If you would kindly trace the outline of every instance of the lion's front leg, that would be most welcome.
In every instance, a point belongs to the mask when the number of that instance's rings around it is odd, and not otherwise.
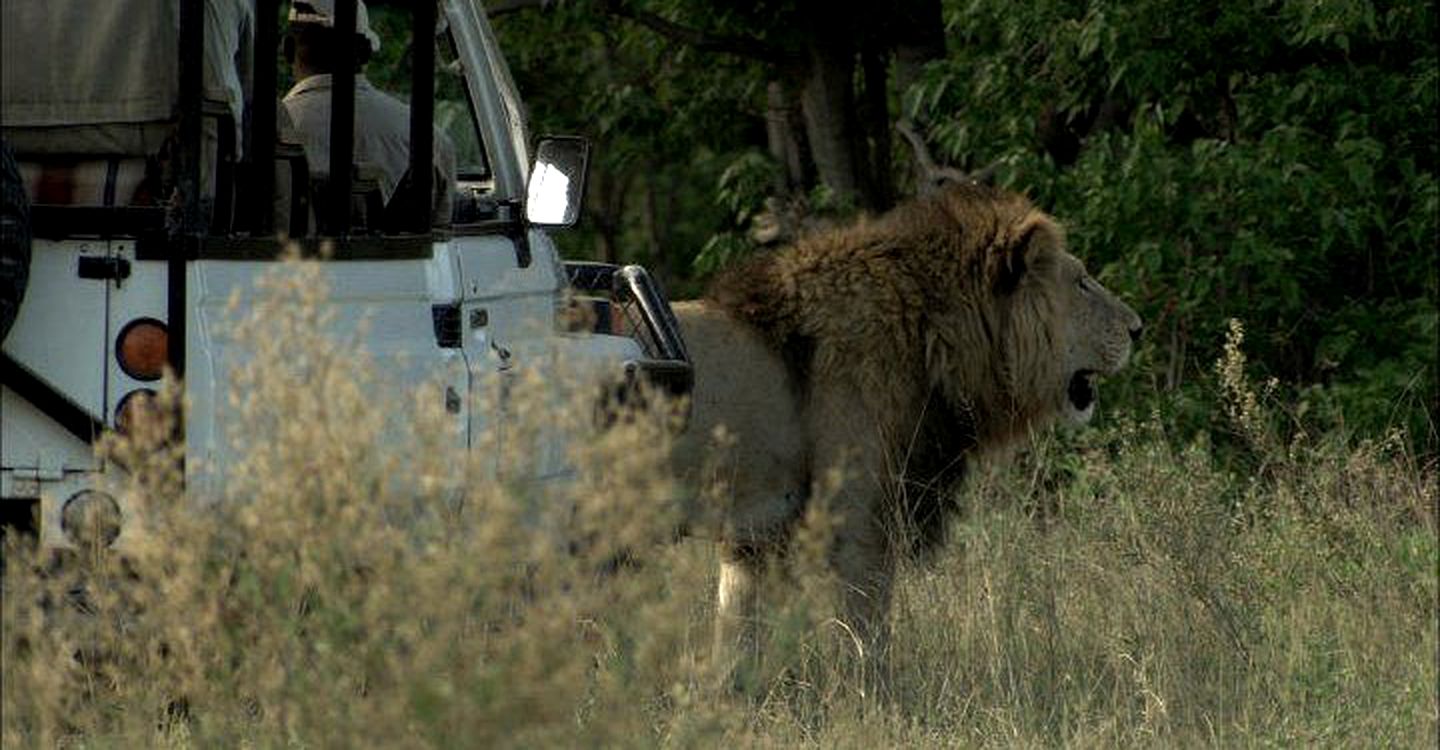
[[[895,546],[888,532],[887,503],[890,475],[883,445],[887,445],[880,418],[863,407],[867,402],[862,392],[844,383],[829,383],[814,389],[807,416],[809,432],[814,437],[812,497],[821,498],[832,524],[828,562],[839,586],[838,619],[858,658],[861,687],[873,694],[884,674],[889,638],[889,616],[895,568]]]
[[[856,653],[860,684],[867,694],[873,693],[882,685],[885,676],[889,641],[889,621],[895,566],[892,546],[883,526],[870,510],[864,506],[853,508],[855,514],[841,518],[833,540],[830,562],[840,588],[838,619]]]

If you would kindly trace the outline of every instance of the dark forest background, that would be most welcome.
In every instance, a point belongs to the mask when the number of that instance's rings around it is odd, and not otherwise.
[[[595,144],[583,226],[560,239],[569,256],[646,264],[662,277],[675,298],[696,295],[714,270],[815,224],[886,209],[915,192],[916,157],[896,125],[908,122],[937,161],[1027,194],[1067,225],[1073,247],[1105,283],[1132,303],[1147,322],[1147,335],[1126,378],[1107,387],[1107,401],[1199,431],[1217,426],[1214,368],[1230,318],[1243,321],[1253,378],[1279,381],[1274,394],[1296,422],[1371,436],[1401,426],[1426,453],[1436,451],[1437,395],[1437,36],[1435,4],[1426,0],[1273,0],[1269,2],[906,0],[888,3],[788,0],[712,3],[695,0],[498,0],[487,4],[529,112],[532,133],[580,133]]]

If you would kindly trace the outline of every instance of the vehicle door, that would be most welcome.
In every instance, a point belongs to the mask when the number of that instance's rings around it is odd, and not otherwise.
[[[491,439],[503,441],[513,385],[521,368],[540,362],[556,331],[556,310],[563,281],[549,237],[529,230],[523,215],[524,177],[528,156],[518,97],[482,10],[473,5],[447,0],[443,5],[445,22],[438,47],[437,120],[456,147],[458,170],[456,208],[451,243],[459,263],[461,291],[459,306],[464,348],[473,373],[472,435],[492,429]],[[540,457],[538,473],[545,474],[558,465],[558,457]]]
[[[33,242],[27,294],[3,350],[7,387],[0,387],[0,441],[3,445],[4,468],[34,471],[39,479],[57,480],[64,472],[89,470],[97,466],[90,444],[114,408],[103,376],[111,334],[107,312],[108,297],[115,290],[110,271],[114,243],[97,238],[62,241],[38,236]]]

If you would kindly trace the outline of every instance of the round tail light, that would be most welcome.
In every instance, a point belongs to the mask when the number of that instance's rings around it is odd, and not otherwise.
[[[120,400],[115,413],[115,429],[122,434],[129,434],[140,419],[157,418],[156,392],[146,388],[141,388],[128,393]]]
[[[121,530],[121,512],[114,498],[103,492],[87,489],[79,491],[64,502],[61,513],[61,527],[69,541],[79,547],[85,548],[108,547],[118,538]]]
[[[121,331],[117,339],[115,350],[118,363],[124,373],[135,379],[143,381],[152,381],[160,378],[168,361],[168,331],[164,323],[150,318],[141,318],[129,322]]]

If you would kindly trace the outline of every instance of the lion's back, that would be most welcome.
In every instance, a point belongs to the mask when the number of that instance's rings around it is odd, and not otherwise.
[[[804,495],[808,492],[803,427],[797,393],[786,365],[760,333],[710,301],[683,301],[672,305],[695,368],[691,424],[676,448],[677,465],[690,475],[683,478],[706,487],[721,479],[734,505],[724,508],[725,537],[742,541],[749,536],[775,534],[803,505]]]

